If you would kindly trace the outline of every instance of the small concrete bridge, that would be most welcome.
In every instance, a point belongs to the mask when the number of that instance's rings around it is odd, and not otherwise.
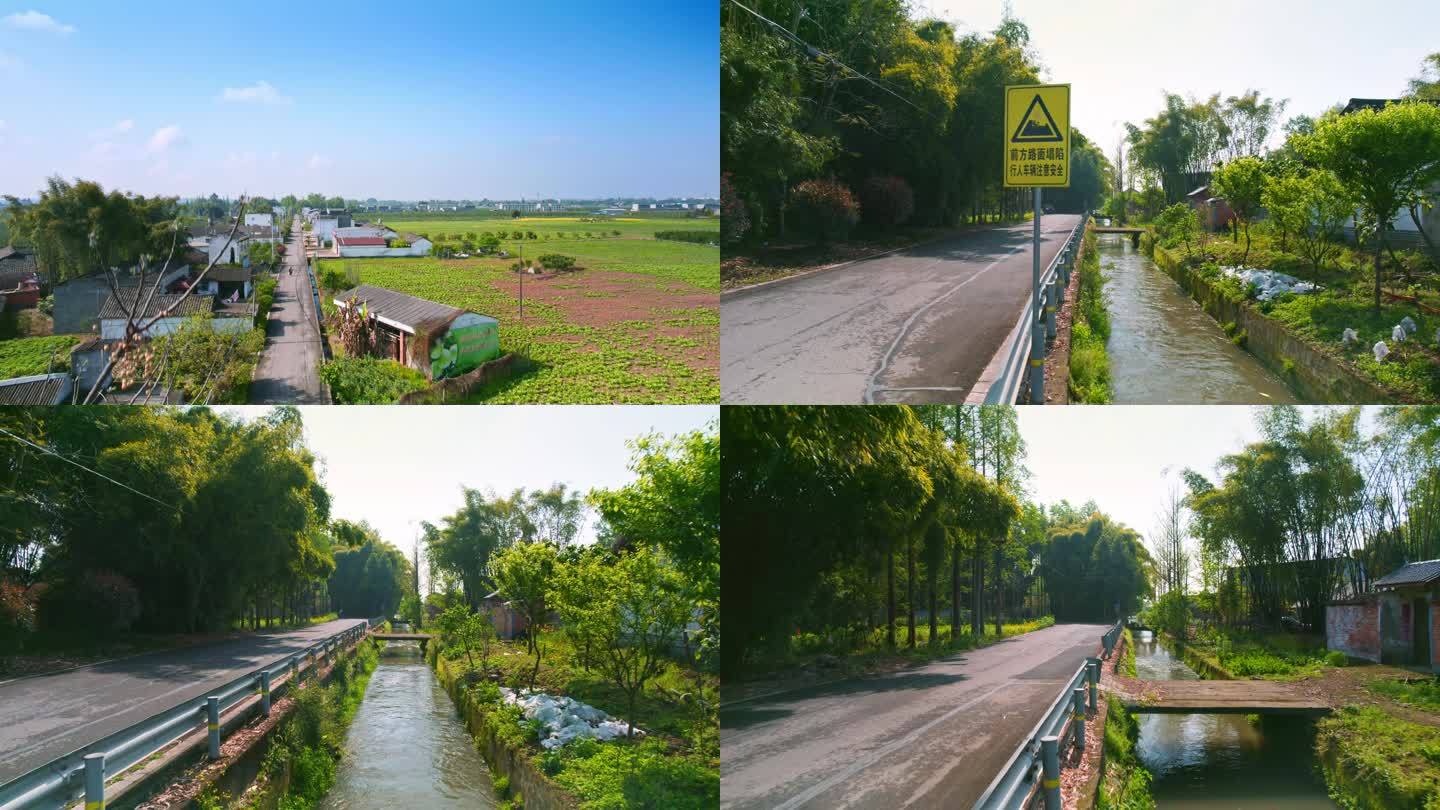
[[[1145,228],[1122,226],[1103,226],[1095,225],[1092,229],[1095,234],[1115,234],[1130,235],[1133,246],[1138,247],[1139,245],[1140,236],[1145,232]]]
[[[415,633],[381,632],[373,632],[368,635],[373,640],[377,641],[381,640],[414,641],[419,642],[423,655],[426,651],[428,643],[431,639],[436,638],[433,634]]]
[[[1330,705],[1323,700],[1304,695],[1295,683],[1259,680],[1166,680],[1162,681],[1142,681],[1141,698],[1126,699],[1127,709],[1141,713],[1264,714],[1324,714],[1331,711]]]

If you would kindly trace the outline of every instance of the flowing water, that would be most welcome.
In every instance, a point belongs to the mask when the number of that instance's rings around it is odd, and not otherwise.
[[[476,808],[480,810],[497,807],[487,769],[446,692],[422,659],[414,643],[389,642],[368,685],[367,692],[349,730],[335,786],[320,805],[327,810],[349,810],[361,808]]]
[[[1252,355],[1232,343],[1212,318],[1177,284],[1125,237],[1101,236],[1098,241],[1101,266],[1108,277],[1107,294],[1112,332],[1106,347],[1110,357],[1113,401],[1118,404],[1268,404],[1297,402],[1285,384]]]
[[[1183,714],[1138,714],[1139,735],[1137,753],[1141,762],[1155,776],[1150,789],[1158,808],[1196,810],[1313,810],[1335,808],[1315,767],[1313,721],[1303,718],[1268,715],[1256,726],[1243,715]],[[1145,630],[1135,634],[1137,675],[1147,679],[1196,680],[1199,675]]]

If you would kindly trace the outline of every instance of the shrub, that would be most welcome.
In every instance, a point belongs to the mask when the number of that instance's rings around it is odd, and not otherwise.
[[[27,637],[36,629],[36,591],[12,582],[0,580],[0,654],[19,650]]]
[[[1348,665],[1348,658],[1346,654],[1342,652],[1333,650],[1326,653],[1324,657],[1324,661],[1326,665],[1334,667],[1343,667]]]
[[[273,305],[277,279],[266,275],[258,281],[255,287],[255,301],[257,308],[255,319],[256,326],[263,327],[268,319],[268,313]]]
[[[864,182],[861,191],[861,198],[866,220],[875,225],[889,229],[905,223],[914,213],[914,194],[909,184],[901,177],[887,176],[873,176]]]
[[[837,239],[843,240],[860,218],[860,207],[850,190],[843,184],[834,180],[810,180],[797,185],[792,192],[789,206],[796,226],[803,232],[808,233],[822,243]]]
[[[108,638],[127,631],[140,613],[141,605],[138,591],[130,580],[120,574],[103,571],[85,571],[78,579],[59,587],[52,588],[44,593],[40,607],[41,622],[46,627],[72,630],[98,638]]]
[[[574,258],[560,254],[544,254],[537,258],[539,263],[548,270],[567,270],[572,268],[576,265]]]
[[[337,404],[392,404],[405,394],[427,387],[428,381],[424,374],[392,360],[369,357],[343,357],[324,364],[320,370],[321,376],[330,387],[334,399]]]
[[[737,192],[731,179],[731,175],[727,172],[721,175],[721,241],[729,245],[741,241],[749,231],[751,225],[746,205]]]
[[[701,244],[713,244],[717,238],[716,232],[710,231],[675,230],[668,230],[664,231],[657,231],[653,237],[658,240],[680,241]]]

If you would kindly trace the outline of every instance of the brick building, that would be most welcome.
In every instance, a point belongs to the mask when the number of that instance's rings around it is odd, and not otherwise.
[[[1440,673],[1440,559],[1405,565],[1374,582],[1373,592],[1353,599],[1333,602],[1326,606],[1326,627],[1327,647],[1364,660],[1417,667]]]

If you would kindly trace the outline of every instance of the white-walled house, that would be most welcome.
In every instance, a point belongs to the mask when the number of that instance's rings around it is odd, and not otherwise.
[[[352,228],[336,230],[335,245],[339,256],[348,258],[367,257],[412,257],[429,255],[433,245],[431,241],[413,233],[397,234],[392,231],[384,230],[388,237],[373,232],[377,229]],[[408,247],[398,248],[390,247],[388,241],[397,238],[402,239],[408,243]],[[343,231],[357,231],[358,233],[348,234]]]
[[[274,213],[246,213],[243,224],[247,226],[256,226],[273,227],[274,223]]]
[[[176,333],[189,316],[212,313],[211,327],[216,333],[231,334],[243,332],[253,328],[256,309],[254,304],[218,305],[214,297],[202,295],[157,294],[150,298],[148,307],[136,317],[137,322],[145,322],[174,305],[174,309],[155,323],[143,334],[150,338]],[[119,298],[112,294],[101,307],[99,317],[101,341],[124,339],[130,308],[135,305],[135,290],[122,290]]]

